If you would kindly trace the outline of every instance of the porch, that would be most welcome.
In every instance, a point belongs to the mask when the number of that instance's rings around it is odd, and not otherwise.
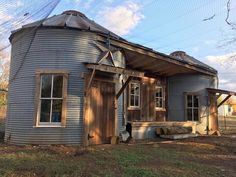
[[[130,131],[131,136],[135,139],[153,139],[157,137],[156,133],[156,129],[158,128],[175,127],[183,127],[187,128],[191,130],[191,133],[196,133],[196,130],[197,122],[187,121],[181,122],[173,121],[169,121],[161,122],[153,121],[151,122],[128,122],[128,126],[130,123],[131,129],[131,133]]]
[[[172,76],[181,75],[185,76],[198,75],[213,77],[217,74],[215,70],[191,63],[172,56],[162,54],[141,46],[135,46],[134,44],[117,41],[114,39],[110,40],[111,39],[103,37],[97,38],[98,42],[95,44],[102,52],[96,63],[85,63],[85,65],[90,72],[86,78],[85,83],[85,100],[84,104],[85,110],[84,117],[85,137],[85,144],[89,144],[90,141],[93,141],[93,136],[90,129],[94,126],[90,124],[102,119],[103,125],[112,118],[104,118],[96,115],[96,111],[90,111],[94,109],[97,110],[101,109],[104,114],[102,115],[113,115],[112,121],[109,122],[109,126],[113,126],[105,136],[119,136],[119,127],[130,125],[132,128],[131,135],[139,139],[142,138],[151,138],[156,136],[153,133],[155,128],[163,126],[184,126],[188,124],[192,127],[194,127],[195,122],[190,123],[186,122],[188,120],[184,114],[186,108],[181,108],[181,112],[184,115],[178,116],[182,119],[174,121],[169,118],[169,105],[168,100],[169,96],[169,92],[167,79]],[[113,82],[115,86],[110,86],[112,91],[107,95],[108,91],[101,91],[106,89],[101,86],[105,84],[98,84],[100,88],[92,85],[99,73],[104,76],[103,81],[106,82]],[[111,47],[116,47],[121,48],[124,58],[123,65],[117,65],[114,57],[112,53],[117,49]],[[118,122],[118,101],[122,96],[122,122]],[[106,96],[109,96],[109,102],[113,104],[108,108],[111,113],[107,113],[107,109],[103,104]],[[200,117],[198,106],[195,113],[194,110],[195,109],[192,105],[191,110],[191,120],[196,121],[193,115],[197,113],[196,117]],[[97,136],[101,136],[102,123],[95,127]],[[92,95],[93,91],[90,90],[94,88],[94,93],[98,93],[100,99],[96,101],[93,101],[97,94]],[[181,90],[181,100],[186,97]],[[195,97],[191,95],[191,99],[199,99]],[[92,102],[98,105],[91,105]],[[94,144],[101,143],[101,141],[99,141]],[[107,46],[107,41],[109,41]],[[93,116],[91,120],[91,115]]]

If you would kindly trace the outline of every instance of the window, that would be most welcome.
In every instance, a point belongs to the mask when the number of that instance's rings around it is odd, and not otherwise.
[[[187,120],[192,121],[198,121],[199,119],[199,96],[195,95],[186,95],[186,112]]]
[[[163,87],[157,86],[156,85],[155,92],[155,107],[158,108],[164,108],[164,94],[163,89],[164,91]]]
[[[68,73],[62,73],[53,71],[49,72],[43,71],[45,72],[36,73],[36,80],[37,84],[36,95],[37,96],[36,103],[37,108],[36,119],[37,121],[35,122],[36,126],[65,126],[65,113],[67,89],[67,78]]]
[[[129,106],[135,108],[139,108],[140,106],[140,83],[135,82],[131,82],[133,83],[130,83],[130,87],[129,102]]]

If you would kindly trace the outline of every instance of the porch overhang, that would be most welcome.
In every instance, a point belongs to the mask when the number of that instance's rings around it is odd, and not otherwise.
[[[222,105],[232,96],[236,96],[236,92],[226,90],[211,88],[207,88],[207,90],[209,94],[213,94],[213,95],[217,96],[217,106],[218,108]],[[224,95],[222,94],[227,95],[223,100],[219,100],[221,96],[222,95]]]
[[[124,49],[125,54],[126,58],[126,62],[127,68],[130,68],[136,70],[146,72],[144,73],[153,75],[162,76],[172,76],[178,74],[196,74],[198,73],[206,75],[215,76],[218,74],[213,72],[212,72],[204,68],[194,66],[193,64],[188,63],[184,61],[179,61],[174,59],[170,56],[158,54],[157,53],[153,54],[150,52],[142,53],[138,53],[138,51],[133,51],[129,49]]]
[[[144,77],[144,72],[142,72],[135,70],[127,69],[119,67],[112,66],[108,65],[93,63],[85,63],[85,66],[89,69],[105,72],[117,74],[128,75],[126,76],[137,77]]]
[[[200,73],[205,75],[216,76],[217,76],[217,71],[210,67],[204,67],[200,65],[194,64],[190,62],[185,61],[156,51],[150,48],[123,40],[114,38],[111,37],[110,44],[117,47],[121,48],[125,56],[126,60],[126,68],[127,68],[144,72],[148,74],[149,73],[152,75],[170,76],[178,74],[193,74]],[[96,38],[99,41],[105,43],[107,42],[107,36],[105,35],[100,34],[100,36]]]

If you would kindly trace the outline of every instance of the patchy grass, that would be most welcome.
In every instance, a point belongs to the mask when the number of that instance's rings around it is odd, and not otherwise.
[[[0,146],[0,176],[63,176],[114,177],[118,176],[125,177],[155,177],[178,176],[182,177],[195,176],[206,176],[213,177],[224,176],[231,177],[236,176],[236,167],[235,163],[236,158],[235,151],[235,138],[231,137],[198,137],[200,138],[177,141],[163,141],[159,140],[149,143],[126,145],[127,144],[115,145],[108,145],[94,146],[86,148],[79,147],[61,146],[9,146],[2,144]]]

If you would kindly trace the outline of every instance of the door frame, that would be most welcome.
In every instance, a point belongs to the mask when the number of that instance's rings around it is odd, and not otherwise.
[[[83,106],[83,130],[84,128],[83,135],[83,145],[86,146],[90,145],[89,142],[89,129],[90,121],[88,116],[89,112],[88,111],[88,107],[90,103],[89,102],[89,92],[91,88],[87,88],[89,81],[89,80],[91,77],[92,73],[89,73],[84,76],[84,89]],[[114,95],[114,129],[113,136],[117,135],[118,125],[118,117],[117,119],[118,111],[118,102],[115,96],[116,96],[116,81],[113,79],[97,77],[96,75],[95,77],[94,75],[93,80],[105,82],[112,83],[114,83],[115,94]],[[86,89],[89,89],[89,91],[87,90],[86,92]]]

